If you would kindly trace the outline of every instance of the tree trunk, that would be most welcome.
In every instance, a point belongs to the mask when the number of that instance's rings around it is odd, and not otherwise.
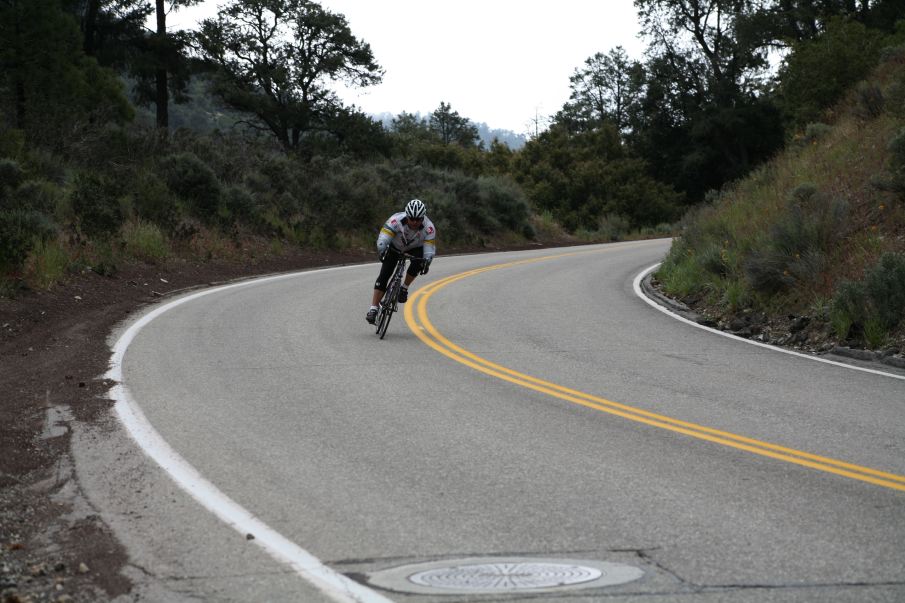
[[[17,74],[15,84],[15,105],[16,127],[20,129],[25,129],[26,113],[26,101],[25,86],[21,76],[21,74]]]
[[[96,36],[97,18],[99,7],[99,0],[88,0],[83,24],[84,36],[84,41],[83,48],[86,55],[91,56],[95,56],[96,50]]]
[[[168,93],[167,74],[165,58],[167,37],[166,24],[166,14],[164,0],[156,0],[157,33],[156,56],[157,67],[155,75],[156,79],[156,92],[155,96],[156,112],[156,121],[159,132],[165,137],[168,131]]]

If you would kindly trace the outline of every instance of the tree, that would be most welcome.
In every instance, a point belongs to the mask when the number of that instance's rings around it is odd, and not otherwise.
[[[766,51],[761,40],[739,35],[737,27],[741,18],[753,11],[755,0],[634,0],[642,25],[652,38],[651,53],[675,61],[682,61],[698,88],[699,94],[721,105],[730,104],[739,93],[750,93],[757,87],[768,66]]]
[[[344,16],[327,11],[314,2],[306,0],[230,0],[215,19],[204,20],[196,37],[201,57],[217,70],[217,83],[215,91],[230,107],[255,116],[256,120],[248,123],[253,127],[269,131],[288,149],[298,149],[304,137],[317,129],[323,129],[323,118],[342,104],[327,85],[329,81],[342,81],[352,85],[365,86],[380,83],[383,73],[373,56],[370,45],[354,37]]]
[[[155,0],[156,30],[151,39],[154,79],[154,103],[156,107],[156,125],[164,134],[168,130],[169,124],[168,105],[171,87],[177,96],[184,92],[188,81],[187,60],[185,53],[187,37],[180,33],[170,34],[167,30],[166,21],[169,11],[198,4],[201,0],[171,0],[168,9],[164,0]]]
[[[626,131],[630,124],[630,115],[634,112],[642,91],[643,68],[639,62],[631,61],[622,47],[618,46],[605,55],[599,52],[585,60],[584,68],[577,68],[571,78],[571,92],[570,101],[576,119],[582,119],[592,124],[599,124],[605,121],[613,123],[620,132]]]
[[[83,48],[86,55],[93,57],[103,66],[121,68],[127,64],[137,45],[144,36],[146,20],[154,10],[147,0],[62,0],[65,9],[76,17],[81,29],[83,38]]]
[[[628,156],[614,125],[607,123],[598,128],[576,134],[560,123],[554,123],[550,128],[528,143],[513,159],[513,174],[537,209],[550,212],[567,230],[574,231],[580,229],[597,231],[607,216],[617,215],[629,221],[632,227],[651,226],[676,219],[679,197],[671,188],[650,178],[643,160]]]
[[[132,118],[132,110],[123,94],[122,87],[112,73],[98,66],[95,60],[84,55],[78,25],[70,15],[64,12],[58,0],[0,0],[0,113],[9,125],[25,131],[33,142],[47,146],[59,148],[65,146],[74,133],[84,126],[109,120],[124,120]]]
[[[837,101],[848,88],[863,78],[876,63],[884,37],[879,31],[866,28],[862,23],[836,18],[827,23],[825,32],[816,39],[795,44],[792,52],[786,58],[780,72],[779,96],[788,119],[799,128],[809,122],[819,120],[822,111]]]
[[[439,143],[439,140],[435,132],[431,131],[427,120],[411,113],[403,112],[392,120],[390,127],[391,138],[395,148],[395,152],[403,157],[410,159],[414,157],[419,147],[426,144]]]
[[[477,127],[466,118],[461,116],[447,103],[441,102],[440,106],[429,116],[429,129],[437,134],[444,145],[457,144],[464,148],[476,148],[479,144],[479,137]]]
[[[727,181],[742,176],[782,146],[781,115],[768,97],[768,38],[755,16],[766,4],[757,0],[634,0],[642,21],[652,38],[645,67],[644,94],[631,121],[630,146],[647,161],[655,177],[685,193],[689,202],[700,201],[707,190],[720,187]]]

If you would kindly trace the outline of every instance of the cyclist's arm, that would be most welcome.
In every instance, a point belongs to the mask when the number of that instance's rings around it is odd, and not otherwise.
[[[396,237],[396,232],[389,223],[385,223],[381,229],[377,239],[377,247],[379,254],[386,250],[390,246],[392,239]]]
[[[427,225],[427,231],[425,237],[423,248],[424,250],[423,255],[423,259],[428,262],[432,260],[436,253],[436,230],[432,222]]]

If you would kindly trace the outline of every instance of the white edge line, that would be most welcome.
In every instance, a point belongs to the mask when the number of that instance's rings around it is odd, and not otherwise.
[[[647,268],[637,275],[633,283],[634,290],[637,296],[656,309],[677,320],[712,333],[770,350],[787,354],[810,360],[844,368],[892,378],[901,380],[905,380],[905,376],[899,375],[878,370],[865,368],[801,353],[776,346],[748,339],[710,327],[705,326],[672,312],[646,295],[641,288],[641,282],[648,275],[662,264],[658,263]]]
[[[289,565],[302,578],[335,602],[391,603],[391,600],[331,569],[314,556],[270,527],[230,498],[205,478],[170,446],[147,420],[122,380],[122,362],[127,349],[140,330],[153,320],[172,308],[207,295],[230,289],[254,285],[309,274],[355,267],[339,267],[271,276],[207,289],[179,298],[152,310],[130,325],[114,344],[110,367],[104,378],[117,382],[110,390],[116,415],[142,450],[162,468],[174,482],[205,508],[242,535],[253,534],[255,543],[277,561]]]

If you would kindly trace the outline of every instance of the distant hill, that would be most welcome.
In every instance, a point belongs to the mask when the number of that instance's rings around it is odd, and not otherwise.
[[[525,145],[527,140],[525,135],[516,133],[509,130],[501,129],[492,129],[488,124],[472,122],[478,130],[479,137],[485,148],[489,149],[490,145],[495,138],[513,150],[519,150]],[[389,128],[396,115],[388,112],[384,112],[379,114],[371,114],[371,118],[383,124],[385,128]],[[412,114],[419,119],[428,119],[428,115],[421,114],[419,111]]]

